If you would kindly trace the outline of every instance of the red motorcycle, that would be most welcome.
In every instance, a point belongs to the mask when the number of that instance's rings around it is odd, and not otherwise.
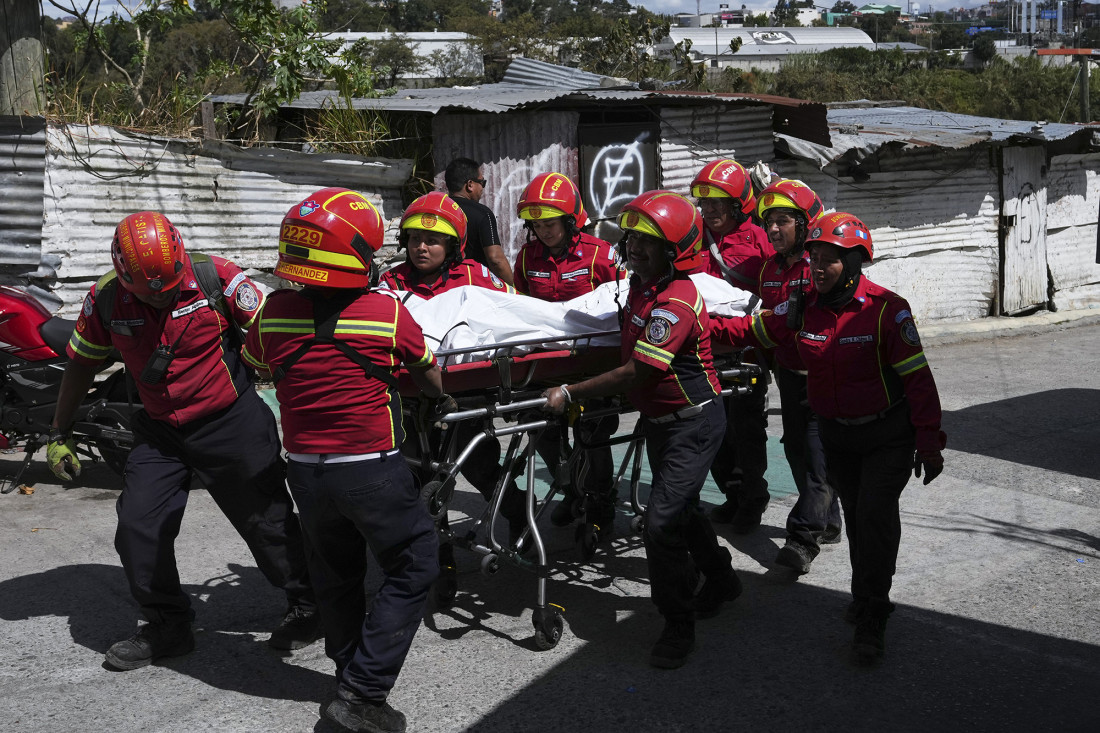
[[[65,348],[77,322],[52,316],[36,299],[15,288],[0,285],[0,450],[24,445],[25,457],[14,476],[0,478],[0,493],[9,493],[18,486],[36,451],[45,446],[61,381],[66,365]],[[72,432],[78,456],[97,462],[101,460],[121,476],[133,441],[130,425],[133,412],[141,407],[132,382],[123,368],[111,369],[107,363],[77,413]]]

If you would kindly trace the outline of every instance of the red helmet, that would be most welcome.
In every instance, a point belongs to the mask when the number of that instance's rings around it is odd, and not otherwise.
[[[467,237],[467,220],[465,214],[453,198],[444,193],[436,191],[424,195],[414,200],[404,213],[399,226],[404,236],[405,230],[416,229],[441,233],[456,238],[458,246],[452,253],[454,261],[461,261],[464,257],[465,246]]]
[[[861,248],[863,255],[863,261],[872,262],[873,253],[871,235],[866,225],[852,214],[841,212],[835,212],[820,217],[813,225],[808,235],[806,244],[808,248],[813,244],[818,242],[832,244],[843,249]]]
[[[551,172],[538,175],[526,187],[517,205],[517,215],[524,220],[537,220],[573,216],[577,228],[583,228],[589,221],[583,206],[579,190],[571,179],[559,173]]]
[[[762,221],[769,210],[778,208],[793,209],[801,213],[806,217],[807,225],[812,224],[824,211],[824,205],[814,191],[800,181],[792,179],[785,179],[772,183],[760,193],[757,214]]]
[[[743,166],[730,158],[707,163],[691,182],[691,195],[697,198],[729,198],[736,201],[745,215],[751,215],[756,206],[750,175]]]
[[[671,246],[669,256],[670,263],[676,270],[689,271],[698,266],[701,258],[703,224],[701,214],[693,203],[681,195],[667,190],[655,190],[643,193],[621,208],[618,219],[618,226],[625,231],[636,231],[668,242]]]
[[[112,260],[119,281],[126,290],[142,295],[151,295],[170,290],[178,285],[183,278],[185,252],[183,240],[178,231],[164,215],[158,212],[144,211],[127,216],[116,227],[111,249]]]
[[[319,190],[291,208],[283,220],[279,240],[279,261],[274,274],[287,280],[308,286],[340,288],[364,288],[370,286],[370,272],[373,253],[382,247],[385,225],[377,209],[360,193],[343,188],[333,187]]]

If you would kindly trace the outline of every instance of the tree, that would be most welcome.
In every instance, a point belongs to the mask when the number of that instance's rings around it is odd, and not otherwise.
[[[849,14],[853,12],[857,9],[856,5],[848,0],[838,0],[830,10],[831,13],[840,14]]]
[[[422,71],[428,66],[428,61],[417,55],[410,43],[408,35],[394,34],[383,40],[375,41],[362,39],[354,43],[350,53],[360,58],[384,81],[383,87],[394,88],[399,78]]]
[[[984,67],[997,56],[996,44],[992,33],[985,32],[977,34],[972,47],[973,53],[975,57],[981,64]]]

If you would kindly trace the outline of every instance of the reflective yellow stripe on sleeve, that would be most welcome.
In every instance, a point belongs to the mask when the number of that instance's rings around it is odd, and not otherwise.
[[[927,366],[927,361],[923,351],[915,355],[892,365],[892,367],[899,376],[905,376]]]
[[[75,329],[69,341],[69,345],[75,353],[84,358],[101,361],[107,358],[110,354],[113,347],[110,345],[104,346],[90,342],[82,337]]]
[[[752,315],[751,328],[754,335],[764,348],[774,348],[777,346],[776,342],[772,339],[768,333],[762,317],[759,313]]]
[[[670,365],[674,357],[672,353],[661,349],[644,341],[638,341],[635,346],[634,353],[653,359],[662,363]]]

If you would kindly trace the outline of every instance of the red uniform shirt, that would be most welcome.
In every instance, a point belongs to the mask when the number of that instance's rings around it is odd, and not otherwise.
[[[526,243],[517,257],[513,271],[517,291],[542,300],[557,302],[566,301],[593,291],[601,284],[623,279],[626,275],[614,247],[605,241],[582,232],[574,238],[573,243],[558,259],[550,255],[548,249],[538,240]]]
[[[711,321],[711,335],[716,342],[737,345],[758,345],[769,349],[782,341],[794,342],[808,373],[808,396],[811,409],[822,418],[858,418],[882,412],[906,396],[909,404],[919,450],[941,450],[944,442],[940,431],[941,407],[933,376],[928,366],[907,301],[894,293],[871,282],[863,277],[852,300],[837,312],[820,304],[816,292],[807,299],[800,330],[787,328],[785,304],[780,304],[774,312],[729,319],[716,318]]]
[[[764,230],[750,220],[745,221],[737,228],[723,235],[716,235],[708,229],[704,230],[702,257],[700,263],[690,274],[703,272],[719,278],[724,278],[723,266],[715,260],[711,251],[712,246],[716,247],[726,268],[733,268],[750,258],[757,257],[762,260],[776,254]]]
[[[444,271],[436,281],[429,286],[417,281],[417,272],[410,263],[405,262],[389,270],[383,275],[379,284],[380,288],[410,292],[427,299],[456,288],[469,285],[483,287],[504,292],[514,293],[515,289],[502,281],[485,266],[475,261],[467,259]]]
[[[665,278],[643,284],[635,277],[632,281],[628,300],[624,310],[624,322],[622,334],[622,355],[624,360],[635,359],[661,371],[660,378],[626,394],[631,402],[644,416],[657,417],[712,399],[721,391],[713,368],[708,330],[709,320],[704,301],[692,281],[685,277]]]
[[[808,255],[804,256],[789,266],[784,256],[778,254],[765,258],[757,256],[749,258],[730,270],[730,281],[734,284],[761,297],[761,309],[773,310],[788,301],[792,293],[801,288],[807,299],[813,291]],[[777,345],[774,351],[775,362],[782,368],[798,371],[805,370],[794,341],[787,341]]]
[[[136,377],[140,376],[155,349],[161,344],[174,345],[174,357],[163,379],[152,385],[136,380],[139,395],[147,412],[152,418],[180,426],[229,406],[235,401],[241,388],[252,385],[235,350],[225,351],[222,340],[229,338],[231,326],[220,313],[210,306],[198,284],[188,258],[177,301],[170,307],[158,309],[143,303],[119,283],[114,286],[114,303],[109,327],[102,322],[96,304],[96,287],[91,287],[66,351],[70,359],[89,366],[99,366],[114,348],[118,349],[126,366]],[[250,326],[260,308],[262,295],[234,262],[212,256],[233,319],[243,328]]]
[[[280,405],[285,448],[292,453],[328,453],[361,454],[387,451],[399,448],[404,437],[401,426],[401,401],[398,393],[379,380],[365,375],[363,368],[333,346],[317,343],[301,356],[275,386]],[[416,367],[431,367],[436,359],[424,340],[420,327],[394,294],[379,290],[364,293],[342,311],[334,335],[379,366],[394,371],[400,362]],[[272,294],[247,338],[243,354],[247,362],[270,373],[304,343],[314,337],[313,299],[301,291],[283,289]]]

